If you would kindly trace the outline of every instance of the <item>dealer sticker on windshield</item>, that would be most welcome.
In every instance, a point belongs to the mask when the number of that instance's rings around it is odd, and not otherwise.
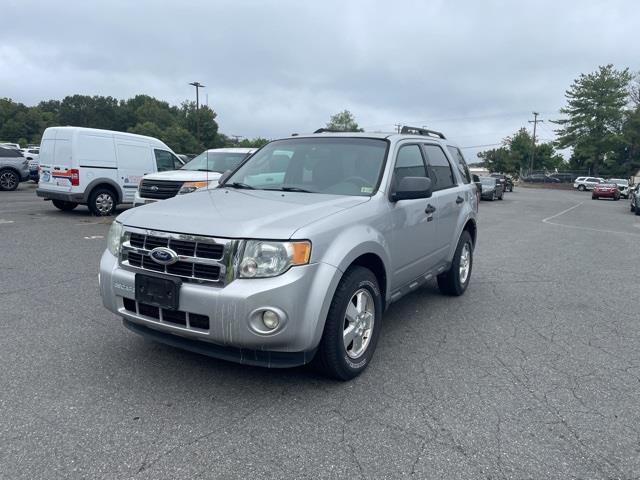
[[[361,193],[371,193],[373,192],[373,188],[371,187],[361,187]]]

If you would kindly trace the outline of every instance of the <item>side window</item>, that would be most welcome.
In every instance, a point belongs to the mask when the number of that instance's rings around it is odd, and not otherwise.
[[[463,180],[463,183],[467,184],[471,183],[471,175],[465,160],[460,150],[456,147],[448,146],[448,150],[456,165],[460,173]]]
[[[154,149],[157,167],[157,171],[160,172],[173,170],[175,169],[174,156],[170,152],[162,150]],[[176,158],[175,162],[179,163]]]
[[[427,144],[424,147],[427,157],[427,161],[429,166],[433,183],[433,191],[437,191],[450,188],[456,185],[451,166],[443,151],[439,146]]]
[[[400,148],[398,152],[394,171],[395,183],[397,186],[403,177],[428,177],[421,151],[419,145],[408,145]]]
[[[184,165],[184,164],[177,156],[173,155],[172,154],[174,165],[174,169],[176,170],[181,169]]]

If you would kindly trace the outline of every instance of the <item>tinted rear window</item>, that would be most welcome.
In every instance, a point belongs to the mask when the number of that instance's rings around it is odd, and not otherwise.
[[[15,150],[10,148],[0,147],[0,157],[9,158],[13,158],[22,157],[23,155],[17,150]]]

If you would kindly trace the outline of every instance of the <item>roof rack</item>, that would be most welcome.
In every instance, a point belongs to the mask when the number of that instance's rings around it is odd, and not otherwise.
[[[444,140],[446,138],[444,134],[436,131],[423,128],[407,126],[403,126],[400,133],[405,134],[410,134],[427,136],[438,137]]]
[[[344,131],[335,129],[324,128],[320,128],[313,132],[314,134],[325,133],[344,133]]]

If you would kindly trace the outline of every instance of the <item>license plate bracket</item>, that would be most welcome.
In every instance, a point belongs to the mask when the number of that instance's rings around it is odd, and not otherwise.
[[[162,278],[150,275],[140,274],[136,274],[135,279],[135,298],[138,302],[172,310],[177,310],[179,305],[179,294],[181,282],[179,279],[172,279]]]

